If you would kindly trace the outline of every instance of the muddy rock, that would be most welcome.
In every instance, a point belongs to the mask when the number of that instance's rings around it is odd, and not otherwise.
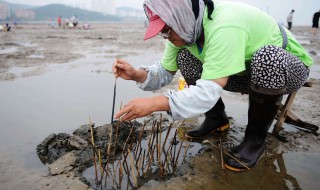
[[[54,162],[48,166],[50,174],[51,175],[66,174],[73,170],[75,168],[76,164],[76,160],[77,160],[75,151],[72,151],[67,153]]]
[[[88,146],[88,142],[86,141],[82,138],[78,136],[74,135],[75,136],[71,136],[69,140],[69,142],[70,146],[75,148],[76,149],[80,149],[78,150],[86,148]]]
[[[43,163],[49,163],[49,164],[53,162],[66,153],[74,149],[70,146],[68,146],[69,144],[70,135],[65,133],[59,133],[58,135],[54,134],[50,134],[47,138],[45,138],[43,142],[37,146],[36,150],[39,158],[42,162]]]
[[[81,126],[73,132],[73,135],[81,137],[83,139],[87,140],[91,138],[90,133],[91,132],[90,129],[90,125],[88,124],[84,125]],[[94,127],[94,124],[91,125]],[[95,131],[94,134],[95,136]]]
[[[37,146],[37,153],[39,158],[44,164],[48,163],[50,175],[54,175],[67,174],[71,172],[76,175],[81,176],[81,172],[87,168],[93,166],[93,153],[90,124],[86,124],[81,126],[73,132],[73,136],[65,133],[51,134],[45,138],[42,143]],[[94,141],[95,149],[100,149],[102,155],[106,155],[107,146],[110,144],[110,140],[115,141],[115,139],[110,139],[110,133],[112,138],[118,135],[116,146],[114,142],[111,145],[111,151],[117,153],[122,151],[123,146],[128,139],[128,144],[137,137],[137,128],[141,127],[141,123],[135,122],[129,124],[124,122],[120,124],[115,121],[114,125],[106,124],[102,126],[96,127],[93,126]],[[130,138],[127,138],[131,132]],[[103,156],[102,159],[106,159]]]
[[[37,151],[38,156],[40,157],[41,156],[45,156],[48,152],[48,147],[47,149],[48,144],[52,142],[55,139],[56,135],[57,134],[50,134],[49,136],[44,139],[42,143],[38,145],[36,149]],[[40,159],[42,160],[41,157]]]

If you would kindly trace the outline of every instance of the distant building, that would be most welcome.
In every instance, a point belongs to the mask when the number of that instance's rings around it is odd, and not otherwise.
[[[10,11],[9,5],[7,3],[1,2],[0,3],[0,20],[4,20],[10,17],[11,16]]]
[[[34,11],[28,10],[16,10],[15,12],[15,16],[17,19],[32,20],[35,18],[35,14]]]

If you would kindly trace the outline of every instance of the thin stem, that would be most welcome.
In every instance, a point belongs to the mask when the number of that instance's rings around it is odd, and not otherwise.
[[[95,147],[94,139],[93,130],[93,125],[91,121],[91,117],[89,117],[90,132],[91,136],[91,142],[93,147]],[[96,161],[95,152],[93,149],[93,158],[95,171],[96,183],[97,185],[98,183],[98,177],[97,170]]]

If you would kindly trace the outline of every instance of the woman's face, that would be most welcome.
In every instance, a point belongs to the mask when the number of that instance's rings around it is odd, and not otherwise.
[[[177,47],[178,47],[186,45],[185,41],[179,37],[175,31],[170,27],[166,25],[161,31],[159,34],[160,35],[164,38],[167,39],[173,44]]]

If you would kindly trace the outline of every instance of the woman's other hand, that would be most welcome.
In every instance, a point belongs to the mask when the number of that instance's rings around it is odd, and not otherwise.
[[[130,102],[123,107],[120,111],[116,113],[115,118],[116,119],[120,119],[120,121],[127,121],[146,116],[151,115],[153,112],[158,111],[168,111],[169,109],[169,104],[168,99],[166,96],[161,95],[157,96],[148,98],[140,98],[131,100]]]
[[[135,69],[131,64],[130,65],[127,61],[119,59],[116,59],[113,65],[113,72],[116,78],[120,77],[126,80],[134,80],[134,81],[143,83],[146,79],[147,77],[147,73],[145,70],[137,69],[139,70]]]
[[[113,72],[116,78],[120,77],[126,80],[134,80],[135,76],[136,76],[137,70],[130,65],[127,61],[119,59],[116,59],[113,65]]]

